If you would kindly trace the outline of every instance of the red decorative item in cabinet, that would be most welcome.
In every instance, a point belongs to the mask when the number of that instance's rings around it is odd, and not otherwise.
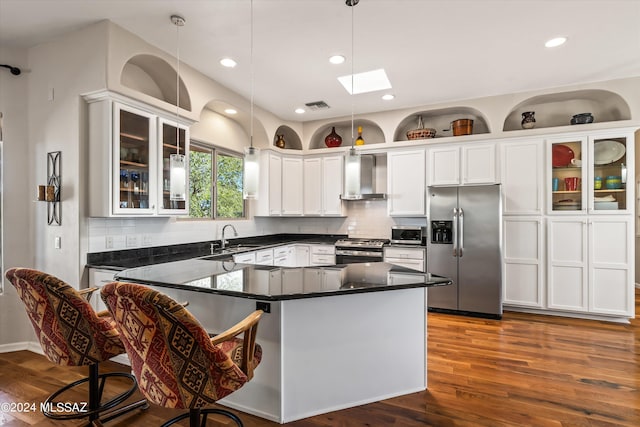
[[[332,130],[330,134],[325,137],[325,142],[326,146],[331,148],[340,146],[342,143],[342,137],[335,132],[335,127],[332,127]]]

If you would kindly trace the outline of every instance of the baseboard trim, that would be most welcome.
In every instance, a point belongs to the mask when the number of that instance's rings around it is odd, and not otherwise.
[[[37,354],[44,355],[40,344],[37,342],[23,341],[25,342],[21,342],[5,344],[0,345],[0,353],[5,353],[19,351],[30,351]],[[110,359],[115,362],[128,366],[130,366],[130,362],[127,354],[121,354]]]

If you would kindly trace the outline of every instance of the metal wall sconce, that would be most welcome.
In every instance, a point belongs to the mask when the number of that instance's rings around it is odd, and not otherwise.
[[[61,179],[60,171],[61,167],[61,151],[47,153],[47,185],[39,185],[37,191],[37,200],[47,202],[47,219],[49,225],[61,225],[61,210],[60,201]]]

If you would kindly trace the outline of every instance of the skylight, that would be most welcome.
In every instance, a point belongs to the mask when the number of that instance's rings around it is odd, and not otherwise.
[[[375,70],[361,73],[353,74],[353,83],[354,89],[352,92],[352,75],[349,75],[338,77],[339,82],[342,84],[349,94],[356,94],[367,93],[376,91],[389,89],[392,87],[384,69]]]

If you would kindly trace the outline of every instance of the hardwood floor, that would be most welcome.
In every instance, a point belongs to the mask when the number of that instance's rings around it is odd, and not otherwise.
[[[596,426],[640,426],[640,320],[635,318],[630,325],[507,312],[502,321],[497,321],[429,313],[429,387],[427,391],[310,418],[287,424],[296,427],[345,426]],[[72,381],[84,375],[84,369],[61,367],[51,364],[43,357],[27,351],[0,354],[0,402],[40,402],[63,383]],[[133,414],[107,423],[106,427],[141,426],[158,426],[178,412],[152,406],[148,411]],[[0,413],[0,426],[24,426],[83,425],[79,421],[56,422],[46,419],[39,411],[31,413]],[[278,424],[240,413],[246,427],[278,426]],[[104,370],[124,370],[123,366],[109,362]],[[636,312],[640,314],[640,292],[636,291]],[[402,363],[402,354],[398,353],[398,363]]]

